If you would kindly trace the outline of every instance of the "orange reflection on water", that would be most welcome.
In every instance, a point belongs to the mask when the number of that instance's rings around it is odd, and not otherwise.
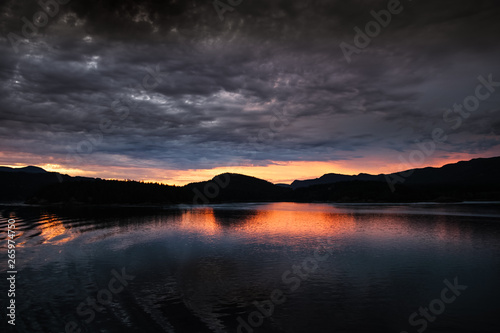
[[[47,244],[59,245],[70,241],[76,237],[76,235],[64,226],[62,222],[57,215],[53,214],[42,214],[40,217],[40,224],[41,232],[40,237],[44,239],[42,243]]]
[[[201,208],[194,210],[189,210],[184,213],[181,218],[180,225],[180,229],[192,232],[200,233],[207,236],[220,234],[221,230],[221,227],[216,221],[214,214],[213,208],[208,207],[206,208]]]
[[[289,203],[271,203],[250,206],[246,209],[231,209],[231,207],[211,207],[199,208],[185,211],[180,220],[180,229],[208,236],[224,236],[242,238],[266,244],[282,244],[302,246],[307,246],[319,240],[327,238],[340,240],[347,236],[356,234],[374,241],[389,241],[393,239],[405,239],[409,241],[428,237],[430,230],[434,236],[443,240],[466,240],[469,236],[456,225],[447,223],[445,217],[441,222],[437,216],[428,217],[416,215],[410,219],[405,213],[407,208],[395,207],[389,207],[369,209],[353,207],[337,207],[325,204]]]
[[[472,244],[473,240],[473,236],[470,229],[461,228],[461,225],[457,223],[447,223],[447,220],[443,217],[439,220],[438,220],[434,227],[433,232],[439,239],[443,241],[456,240],[460,241],[463,245],[465,243]]]
[[[351,214],[336,212],[338,210],[332,206],[313,204],[271,203],[256,206],[256,209],[240,210],[228,212],[228,210],[210,207],[188,210],[183,214],[179,227],[184,230],[210,236],[219,236],[223,234],[240,238],[249,238],[263,242],[277,244],[284,243],[288,244],[292,243],[304,245],[304,241],[333,236],[337,236],[354,232],[356,228],[355,219]]]
[[[283,243],[297,242],[301,243],[305,240],[309,240],[326,237],[343,235],[355,232],[356,226],[354,217],[350,214],[340,213],[335,213],[335,208],[330,206],[325,209],[317,205],[284,203],[271,203],[256,211],[256,214],[250,217],[235,229],[235,231],[248,237],[259,238],[264,242]]]

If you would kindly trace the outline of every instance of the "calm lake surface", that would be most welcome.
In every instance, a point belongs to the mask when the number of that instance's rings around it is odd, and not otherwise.
[[[2,332],[168,332],[395,332],[465,332],[469,333],[500,332],[500,204],[339,205],[280,203],[263,204],[233,204],[198,207],[174,207],[162,210],[122,208],[104,209],[66,209],[1,206],[1,270]],[[6,235],[8,217],[16,220],[16,327],[7,324],[7,244]]]

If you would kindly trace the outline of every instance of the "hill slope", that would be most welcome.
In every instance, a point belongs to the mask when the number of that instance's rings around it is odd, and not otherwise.
[[[350,181],[378,181],[385,182],[388,178],[392,180],[404,178],[402,183],[415,185],[416,184],[426,185],[433,184],[459,183],[466,184],[486,184],[492,182],[500,182],[500,157],[495,157],[491,158],[479,158],[445,165],[439,168],[430,167],[406,170],[401,172],[386,174],[372,175],[362,173],[358,175],[326,174],[316,179],[302,180],[295,180],[290,186],[295,189],[317,185],[334,184],[334,183]]]
[[[25,201],[32,203],[129,204],[165,204],[176,203],[199,204],[229,202],[257,202],[280,201],[314,202],[402,202],[423,201],[500,200],[500,157],[477,159],[450,164],[437,168],[429,168],[414,169],[399,173],[375,175],[362,174],[354,176],[334,174],[328,174],[316,179],[293,182],[291,186],[276,185],[264,180],[240,174],[227,173],[219,175],[208,181],[189,184],[181,187],[132,181],[116,181],[69,176],[50,172],[34,167],[16,169],[0,167],[0,202]]]
[[[187,184],[184,188],[196,195],[193,198],[193,203],[202,204],[212,202],[224,202],[279,201],[288,200],[291,196],[292,190],[269,182],[258,178],[239,174],[229,173],[225,173],[215,177],[210,181]]]

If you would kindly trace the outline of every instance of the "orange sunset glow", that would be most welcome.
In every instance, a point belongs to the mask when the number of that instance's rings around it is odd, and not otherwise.
[[[500,1],[364,0],[0,0],[0,219],[3,278],[0,286],[4,332],[80,332],[327,333],[499,332],[500,294],[500,74]]]
[[[273,203],[260,206],[259,210],[251,211],[234,230],[240,237],[243,235],[250,238],[258,237],[263,243],[280,243],[301,242],[307,239],[329,235],[333,237],[355,232],[356,228],[355,218],[350,214],[345,214],[330,206],[320,206],[309,204],[281,203]],[[223,230],[224,221],[215,212],[213,208],[205,208],[195,211],[186,211],[181,218],[180,226],[183,230],[187,230],[209,236],[219,235]],[[203,218],[200,224],[200,214]],[[335,216],[333,222],[331,216]],[[301,246],[306,245],[302,242]]]
[[[193,182],[207,181],[217,175],[228,172],[242,174],[259,178],[275,183],[284,183],[289,184],[295,180],[316,178],[328,173],[351,175],[362,173],[376,174],[396,172],[421,167],[439,167],[448,164],[477,157],[473,155],[462,153],[458,153],[447,157],[431,157],[421,164],[404,164],[397,160],[397,156],[391,159],[387,159],[375,156],[339,161],[306,161],[272,162],[267,165],[257,166],[249,165],[217,167],[210,169],[198,169],[176,170],[158,167],[156,164],[150,167],[128,166],[105,166],[88,164],[84,166],[67,167],[63,164],[53,163],[30,164],[30,162],[10,164],[11,158],[3,165],[16,168],[31,165],[40,167],[50,172],[57,172],[74,176],[81,176],[106,179],[114,179],[123,180],[127,179],[181,186]],[[496,156],[493,151],[490,156]]]

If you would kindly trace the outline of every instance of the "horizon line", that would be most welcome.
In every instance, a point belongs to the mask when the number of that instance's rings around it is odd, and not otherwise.
[[[291,183],[286,183],[279,181],[274,182],[267,179],[258,177],[253,175],[236,172],[222,172],[217,174],[211,178],[202,180],[187,182],[183,184],[169,183],[156,180],[123,178],[105,177],[98,177],[78,175],[72,175],[68,173],[64,173],[57,171],[48,170],[42,166],[38,165],[12,166],[14,165],[0,165],[0,168],[5,167],[13,169],[20,169],[30,167],[34,167],[39,168],[49,173],[55,173],[71,177],[78,177],[117,181],[132,181],[153,184],[155,183],[164,185],[182,187],[192,183],[207,182],[220,175],[227,174],[235,174],[260,179],[266,181],[275,185],[280,184],[284,184],[289,186],[295,181],[301,181],[317,179],[328,174],[333,174],[349,176],[357,176],[362,174],[375,176],[401,173],[406,171],[423,169],[428,168],[435,168],[433,169],[441,168],[447,165],[456,164],[460,162],[468,162],[473,160],[495,158],[500,157],[500,156],[493,156],[491,157],[478,157],[465,160],[460,160],[453,162],[449,162],[442,164],[439,166],[431,166],[431,165],[415,167],[407,169],[391,172],[384,172],[376,174],[367,172],[351,173],[353,174],[344,173],[328,172],[316,177],[314,176],[305,177],[301,179],[294,179]],[[207,170],[213,170],[212,168]]]

